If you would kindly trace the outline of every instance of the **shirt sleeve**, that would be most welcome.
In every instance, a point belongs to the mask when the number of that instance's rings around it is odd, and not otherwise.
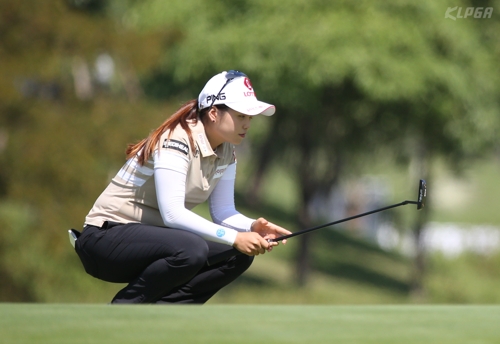
[[[222,225],[213,223],[185,208],[185,196],[186,178],[189,162],[180,155],[176,154],[166,154],[163,152],[159,156],[155,156],[155,166],[154,170],[155,186],[157,194],[158,205],[164,224],[168,227],[190,231],[201,236],[206,240],[212,241],[229,245],[233,245],[237,234],[236,230],[226,227]]]
[[[215,223],[234,229],[240,232],[250,231],[252,223],[256,220],[247,217],[238,212],[235,208],[234,195],[234,188],[236,172],[236,163],[234,163],[229,165],[218,184],[217,184],[209,198],[209,208],[212,219]]]

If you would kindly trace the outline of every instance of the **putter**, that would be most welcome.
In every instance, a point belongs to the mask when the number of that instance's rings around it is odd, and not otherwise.
[[[270,242],[277,242],[300,235],[320,229],[369,215],[397,207],[409,204],[417,204],[417,210],[424,208],[427,194],[426,180],[421,179],[419,184],[417,201],[412,201],[406,200],[402,202],[381,208],[360,214],[314,227],[298,231],[291,234],[268,240]],[[207,259],[207,265],[210,266],[223,261],[231,257],[242,253],[234,248],[233,249],[219,253]]]

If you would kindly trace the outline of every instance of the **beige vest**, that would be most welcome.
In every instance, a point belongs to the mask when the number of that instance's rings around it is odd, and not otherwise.
[[[122,223],[136,222],[165,227],[159,211],[155,186],[153,158],[151,156],[142,167],[137,162],[137,158],[130,158],[98,198],[85,220],[85,224],[100,226],[106,221],[110,221]],[[186,179],[185,207],[190,210],[197,205],[206,201],[217,184],[229,164],[235,163],[234,145],[228,143],[224,143],[216,148],[216,154],[210,146],[202,123],[199,119],[196,125],[190,125],[196,147],[195,152],[191,149],[187,133],[180,125],[175,128],[169,140],[167,131],[162,135],[158,145],[158,153],[167,152],[177,154],[188,159],[189,163]]]

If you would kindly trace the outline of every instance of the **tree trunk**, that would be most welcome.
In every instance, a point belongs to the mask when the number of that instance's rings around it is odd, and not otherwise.
[[[301,229],[311,228],[314,224],[310,212],[311,201],[322,191],[329,190],[337,184],[342,167],[342,162],[341,155],[332,147],[327,169],[320,169],[316,168],[318,164],[318,158],[312,154],[314,148],[309,140],[303,139],[301,146],[303,150],[303,158],[298,170],[298,178],[300,187],[300,196],[301,203],[299,206],[299,224]],[[299,243],[296,265],[297,285],[302,287],[306,285],[310,275],[312,260],[312,250],[315,233],[308,233],[298,237]]]
[[[258,149],[256,154],[257,160],[256,165],[256,169],[251,178],[250,185],[249,189],[246,190],[245,195],[246,200],[249,204],[254,205],[258,204],[259,196],[259,192],[262,184],[263,178],[267,170],[270,166],[270,163],[273,157],[275,147],[273,146],[276,140],[275,135],[276,130],[278,126],[278,120],[275,120],[269,132],[262,145]]]

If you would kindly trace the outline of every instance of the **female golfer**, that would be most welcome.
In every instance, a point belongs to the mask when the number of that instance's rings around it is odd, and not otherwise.
[[[234,205],[234,186],[236,171],[236,161],[234,147],[246,137],[253,116],[261,114],[271,116],[276,111],[274,106],[257,100],[249,79],[242,72],[231,71],[221,73],[210,79],[196,100],[189,101],[146,138],[127,148],[127,161],[96,201],[86,218],[83,232],[76,242],[76,250],[87,272],[95,277],[109,282],[128,283],[113,299],[111,303],[205,303],[218,291],[241,275],[251,264],[254,256],[270,251],[276,243],[267,240],[291,233],[263,218],[251,219],[237,212]],[[234,248],[242,253],[210,266],[206,264],[208,258]],[[189,210],[208,199],[212,223]]]

